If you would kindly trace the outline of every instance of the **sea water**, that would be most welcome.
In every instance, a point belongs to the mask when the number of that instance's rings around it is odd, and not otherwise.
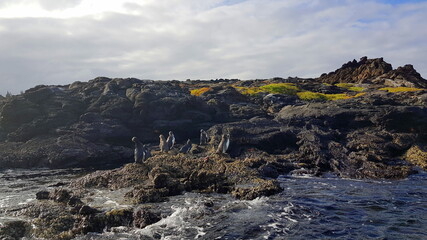
[[[248,201],[235,200],[231,195],[188,193],[172,197],[166,202],[152,205],[162,214],[162,220],[143,229],[125,228],[116,228],[115,232],[93,233],[75,238],[80,240],[123,239],[271,239],[427,239],[427,173],[421,173],[404,180],[390,181],[356,180],[336,178],[332,176],[321,178],[305,176],[282,176],[278,179],[284,189],[282,193],[268,197],[263,197]],[[81,170],[54,170],[41,169],[37,170],[9,170],[0,172],[0,222],[10,219],[7,210],[11,205],[24,205],[35,201],[35,193],[40,190],[47,189],[66,183],[81,173]],[[122,198],[126,189],[117,191],[95,190],[90,199],[82,199],[92,206],[105,209],[127,207]]]

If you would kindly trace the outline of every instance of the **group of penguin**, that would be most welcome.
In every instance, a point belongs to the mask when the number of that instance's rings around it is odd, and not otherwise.
[[[133,137],[131,141],[135,143],[134,157],[135,163],[142,163],[147,159],[152,156],[150,151],[147,145],[142,144],[136,137]],[[169,135],[166,139],[162,133],[159,137],[160,139],[159,147],[161,152],[165,152],[166,153],[174,147],[175,143],[175,137],[172,131],[169,131]],[[230,144],[230,134],[223,134],[220,142],[216,150],[216,153],[224,153],[227,151]],[[209,140],[209,136],[205,130],[201,129],[200,132],[200,145],[207,145]],[[185,145],[180,148],[179,153],[189,153],[192,148],[192,144],[190,139],[188,139]]]

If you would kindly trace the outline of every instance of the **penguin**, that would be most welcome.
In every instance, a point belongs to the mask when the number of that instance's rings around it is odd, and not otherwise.
[[[169,150],[173,148],[175,143],[175,139],[174,135],[172,131],[169,131],[169,135],[166,141],[168,144]]]
[[[189,138],[186,143],[179,151],[181,153],[189,153],[191,151],[192,145],[191,141]]]
[[[206,131],[202,129],[200,131],[200,145],[206,145],[208,142],[208,135]]]
[[[150,151],[148,147],[150,146],[148,145],[143,145],[145,155],[144,160],[148,159],[148,158],[152,157],[151,151]]]
[[[135,163],[142,163],[146,158],[146,152],[143,144],[135,137],[133,137],[131,141],[135,143],[134,156]]]
[[[218,146],[216,153],[226,153],[226,152],[228,149],[230,142],[230,135],[228,134],[223,134],[221,138],[221,140]]]
[[[159,137],[160,138],[160,142],[159,147],[161,152],[168,152],[169,150],[168,142],[166,140],[164,136],[164,135],[161,134]]]

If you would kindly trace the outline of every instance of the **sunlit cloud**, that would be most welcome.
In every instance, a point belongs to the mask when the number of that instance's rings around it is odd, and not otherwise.
[[[427,2],[402,3],[367,0],[289,0],[285,1],[271,0],[173,0],[169,1],[147,0],[120,0],[112,1],[90,0],[59,1],[47,0],[32,1],[28,0],[0,1],[0,74],[1,94],[8,90],[15,93],[38,84],[66,84],[76,81],[85,81],[98,76],[119,77],[135,77],[145,79],[197,79],[236,78],[245,79],[295,76],[306,77],[318,77],[321,73],[336,70],[343,62],[364,56],[383,57],[395,67],[410,63],[425,77],[427,73],[427,63],[423,60],[427,53],[427,44],[424,39],[427,34]]]

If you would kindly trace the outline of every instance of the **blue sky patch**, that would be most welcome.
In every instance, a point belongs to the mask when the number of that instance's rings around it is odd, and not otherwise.
[[[395,4],[393,5],[400,4],[412,3],[423,2],[427,2],[427,0],[378,0],[381,2],[391,4]]]

